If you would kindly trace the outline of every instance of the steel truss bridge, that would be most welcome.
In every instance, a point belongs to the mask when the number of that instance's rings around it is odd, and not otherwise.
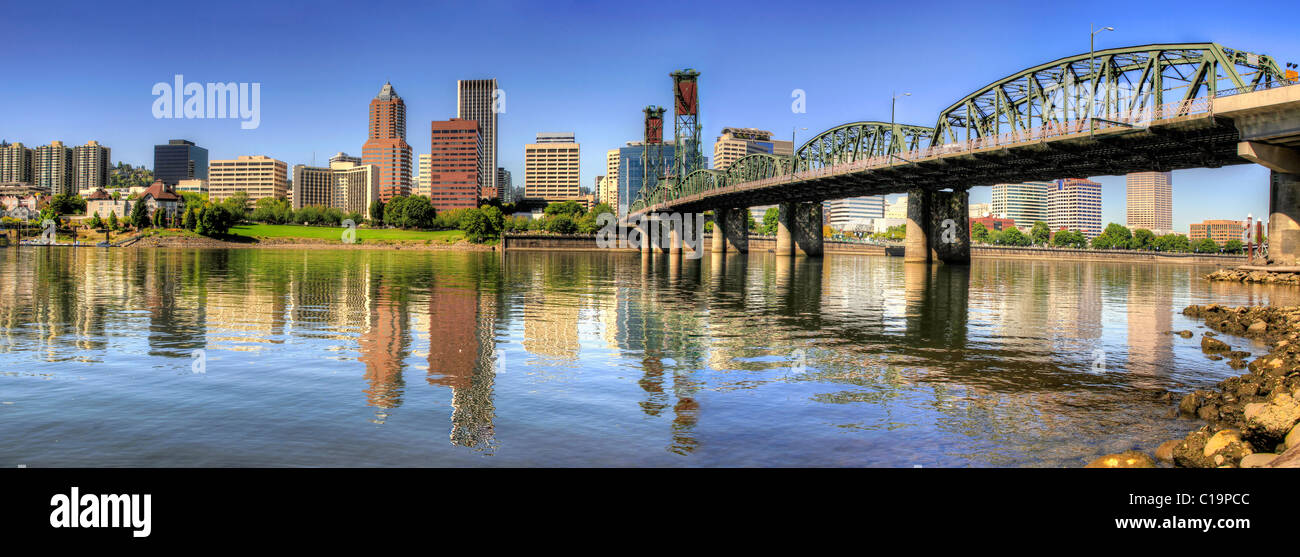
[[[820,133],[799,147],[791,158],[757,153],[744,157],[725,170],[704,169],[665,181],[652,191],[645,191],[629,206],[629,217],[649,212],[696,212],[719,208],[824,200],[901,192],[913,188],[965,190],[973,186],[1249,163],[1238,154],[1240,135],[1232,120],[1215,114],[1215,98],[1290,85],[1274,58],[1207,43],[1149,45],[1111,49],[1071,56],[1029,68],[996,81],[960,99],[940,113],[933,127],[865,121],[844,124]]]

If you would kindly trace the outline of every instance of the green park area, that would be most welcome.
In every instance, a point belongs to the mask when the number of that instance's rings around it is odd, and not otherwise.
[[[232,226],[229,230],[229,234],[260,238],[304,238],[330,240],[341,240],[346,229],[341,227],[264,224],[247,224]],[[450,244],[460,242],[464,237],[464,232],[459,230],[438,230],[430,231],[422,230],[357,228],[357,238],[363,242],[376,240],[406,242],[433,242]]]

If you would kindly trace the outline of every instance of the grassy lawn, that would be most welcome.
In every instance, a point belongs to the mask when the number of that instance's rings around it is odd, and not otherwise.
[[[251,224],[232,227],[229,232],[238,235],[265,238],[311,238],[331,240],[340,240],[345,229],[340,227],[327,227],[292,225]],[[426,231],[391,229],[375,229],[357,228],[357,238],[364,241],[382,240],[386,241],[455,243],[463,239],[463,232],[458,230],[436,231]]]

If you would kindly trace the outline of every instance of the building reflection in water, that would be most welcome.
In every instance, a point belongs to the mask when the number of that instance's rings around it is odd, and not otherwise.
[[[452,409],[450,439],[453,445],[483,449],[491,448],[494,443],[494,414],[493,389],[498,367],[503,367],[505,354],[494,351],[493,327],[495,315],[495,300],[478,288],[474,282],[460,277],[434,279],[434,286],[430,289],[428,308],[429,340],[427,382],[432,385],[450,388]]]

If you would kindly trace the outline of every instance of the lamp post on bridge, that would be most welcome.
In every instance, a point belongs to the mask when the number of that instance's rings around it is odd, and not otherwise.
[[[1090,47],[1089,70],[1089,76],[1092,81],[1091,91],[1088,106],[1088,115],[1090,139],[1093,137],[1094,130],[1093,119],[1093,104],[1095,100],[1097,85],[1096,71],[1094,66],[1095,62],[1095,36],[1101,32],[1106,31],[1114,31],[1113,27],[1106,27],[1099,29],[1095,29],[1095,24],[1090,24]]]
[[[910,96],[911,92],[906,92],[901,95],[896,94],[896,90],[892,93],[891,104],[890,137],[891,143],[889,147],[887,147],[887,154],[893,156],[898,156],[894,153],[889,151],[893,144],[897,139],[897,133],[895,118],[896,101],[902,97]]]

